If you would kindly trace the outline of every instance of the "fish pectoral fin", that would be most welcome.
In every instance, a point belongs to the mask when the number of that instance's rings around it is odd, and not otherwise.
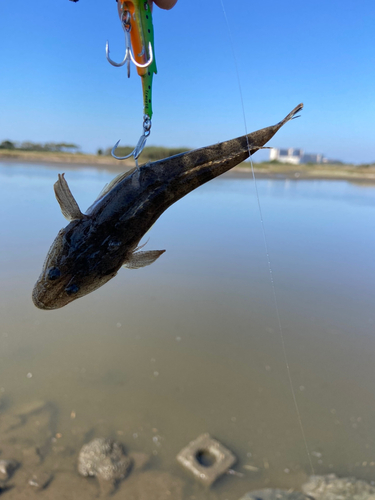
[[[161,250],[159,251],[147,251],[135,252],[130,259],[122,266],[130,269],[138,269],[149,265],[156,261],[166,250]]]
[[[60,206],[63,216],[69,221],[71,221],[79,219],[83,219],[85,216],[80,210],[78,205],[70,190],[70,189],[64,177],[65,174],[58,174],[58,181],[54,185],[54,190],[56,198]]]

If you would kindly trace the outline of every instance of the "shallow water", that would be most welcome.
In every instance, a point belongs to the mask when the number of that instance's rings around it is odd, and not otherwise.
[[[320,474],[352,475],[372,482],[375,470],[375,401],[374,397],[375,369],[374,251],[375,245],[375,187],[339,181],[263,180],[257,181],[283,337],[280,333],[253,179],[225,176],[203,186],[170,208],[148,233],[147,249],[168,250],[154,265],[140,270],[122,270],[112,281],[94,293],[56,311],[40,311],[33,306],[30,295],[48,249],[59,229],[66,225],[51,188],[61,170],[31,165],[0,165],[1,240],[0,273],[0,391],[9,410],[26,402],[43,399],[52,402],[58,410],[56,427],[59,442],[80,447],[77,434],[118,437],[130,451],[144,451],[152,456],[149,468],[168,472],[186,481],[184,498],[208,499],[205,489],[195,484],[176,463],[175,456],[190,440],[207,431],[239,457],[235,469],[245,477],[224,476],[212,487],[209,499],[237,499],[246,491],[263,487],[297,488],[312,470],[292,395],[283,348],[284,343],[303,428],[314,471]],[[87,169],[66,171],[67,180],[82,209],[87,208],[113,174]],[[84,488],[87,480],[82,478],[77,487]],[[76,454],[69,459],[75,467]]]

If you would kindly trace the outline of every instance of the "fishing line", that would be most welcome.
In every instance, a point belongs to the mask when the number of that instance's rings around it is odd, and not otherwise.
[[[312,461],[311,455],[303,425],[301,416],[292,379],[290,367],[286,348],[284,334],[281,321],[275,285],[268,244],[260,199],[259,194],[258,187],[253,165],[251,151],[248,136],[246,116],[241,83],[236,55],[233,43],[232,35],[223,0],[220,0],[226,24],[236,72],[241,104],[248,151],[251,164],[252,177],[255,189],[258,208],[261,224],[264,244],[273,297],[274,305],[276,314],[279,333],[291,391],[292,396],[303,440],[312,474],[315,475],[314,467]]]

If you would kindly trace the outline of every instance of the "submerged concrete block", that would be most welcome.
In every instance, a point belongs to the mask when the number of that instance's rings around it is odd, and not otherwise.
[[[209,434],[207,433],[201,435],[196,439],[188,444],[185,448],[178,453],[177,460],[185,469],[192,473],[195,478],[206,486],[209,486],[228,470],[236,461],[236,457],[226,448],[216,440],[211,438]]]

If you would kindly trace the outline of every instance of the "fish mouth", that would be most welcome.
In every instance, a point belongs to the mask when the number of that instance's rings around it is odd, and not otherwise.
[[[74,281],[71,275],[64,281],[58,284],[52,286],[43,279],[39,279],[34,286],[32,294],[32,299],[34,304],[38,309],[45,310],[53,310],[62,308],[78,298],[82,297],[101,287],[116,275],[118,271],[115,271],[105,276],[99,277],[92,283],[89,285],[83,286],[79,285],[77,292],[78,293],[68,294],[67,287]]]
[[[55,301],[48,300],[48,295],[45,289],[41,290],[41,286],[40,282],[37,282],[34,287],[32,294],[32,300],[34,304],[38,309],[45,310],[50,310],[59,309],[65,305],[70,301],[63,301],[53,300]]]
[[[34,304],[38,309],[45,310],[51,310],[59,308],[61,306],[55,306],[57,305],[52,306],[52,307],[40,300],[38,296],[38,293],[35,293],[35,288],[32,294],[32,299]]]
[[[34,293],[32,295],[32,299],[35,306],[40,309],[46,309],[46,307],[44,303],[40,301]]]
[[[32,299],[34,304],[38,309],[45,310],[54,310],[62,307],[66,304],[61,305],[57,305],[49,306],[41,301],[36,297],[33,294]]]

